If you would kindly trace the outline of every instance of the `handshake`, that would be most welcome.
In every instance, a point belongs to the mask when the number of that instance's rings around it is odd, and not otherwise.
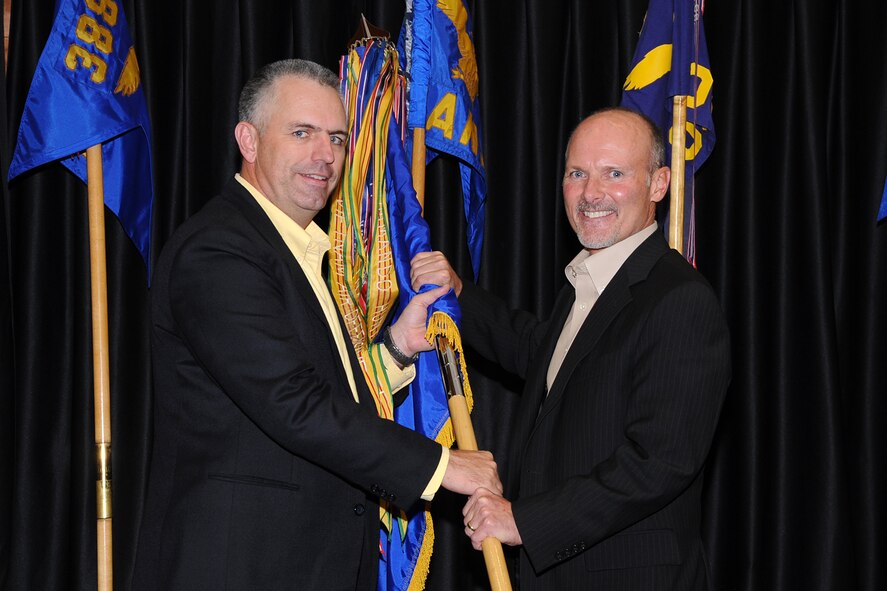
[[[451,450],[450,460],[442,482],[443,487],[451,491],[471,496],[463,509],[463,521],[466,535],[470,537],[474,548],[480,551],[483,540],[488,537],[494,537],[504,544],[511,545],[518,545],[522,543],[513,515],[510,502],[502,496],[503,489],[492,454],[486,451]]]

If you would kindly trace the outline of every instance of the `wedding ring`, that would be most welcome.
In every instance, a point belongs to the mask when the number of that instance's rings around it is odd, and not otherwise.
[[[476,528],[472,526],[470,522],[467,524],[468,529],[472,531],[472,532],[476,531]]]

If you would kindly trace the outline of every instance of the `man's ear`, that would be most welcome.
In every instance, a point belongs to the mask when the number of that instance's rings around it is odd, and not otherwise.
[[[256,127],[250,123],[241,120],[236,126],[234,132],[235,138],[244,161],[250,163],[254,163],[257,157],[258,131]]]
[[[660,202],[665,196],[670,186],[670,167],[664,166],[657,169],[652,175],[650,187],[651,202]]]

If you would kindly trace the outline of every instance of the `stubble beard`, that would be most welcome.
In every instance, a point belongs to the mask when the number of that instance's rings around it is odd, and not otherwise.
[[[587,239],[583,238],[582,234],[577,232],[577,237],[584,248],[590,250],[600,250],[614,245],[617,241],[615,233],[613,235],[595,239],[591,238]]]
[[[582,220],[586,219],[583,212],[586,211],[597,211],[610,208],[595,208],[586,204],[584,207],[580,205],[577,209],[576,214],[576,234],[579,241],[585,249],[594,250],[598,250],[610,247],[618,242],[619,226],[615,225],[608,230],[596,232],[583,227]],[[613,216],[618,216],[618,212],[614,212]]]

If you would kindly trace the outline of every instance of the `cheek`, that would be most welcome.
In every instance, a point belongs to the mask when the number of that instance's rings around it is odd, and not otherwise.
[[[563,189],[564,203],[565,207],[569,213],[573,211],[581,198],[582,194],[582,188],[574,184],[564,184]]]
[[[627,203],[623,209],[625,212],[625,217],[638,223],[645,221],[650,216],[650,202],[643,200],[634,200]]]
[[[338,158],[334,161],[332,165],[333,171],[335,178],[339,178],[343,170],[345,162],[344,161],[344,155],[342,158]]]

